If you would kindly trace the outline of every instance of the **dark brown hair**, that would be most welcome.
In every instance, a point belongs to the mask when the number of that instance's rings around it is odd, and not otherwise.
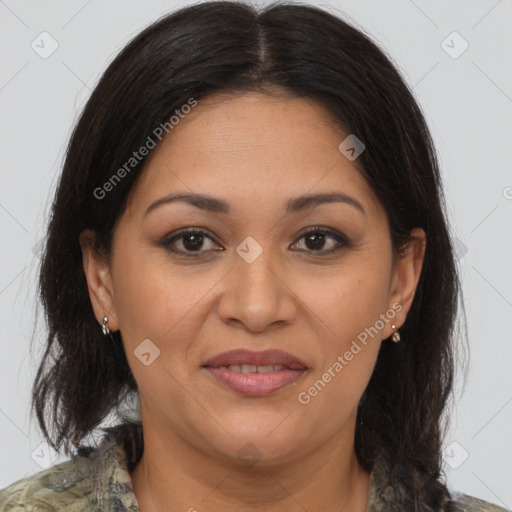
[[[109,65],[85,106],[71,137],[53,205],[41,264],[39,286],[49,332],[45,352],[33,386],[32,404],[44,436],[57,451],[62,445],[67,453],[98,427],[137,387],[125,357],[120,332],[113,333],[113,342],[106,342],[92,309],[83,268],[79,236],[87,227],[97,233],[96,248],[108,255],[116,222],[124,211],[128,195],[144,167],[144,158],[101,200],[93,192],[110,179],[155,130],[192,97],[199,101],[217,90],[230,93],[276,87],[323,104],[346,132],[355,134],[367,147],[357,160],[361,172],[387,212],[394,254],[407,244],[412,227],[424,228],[427,238],[426,254],[414,301],[401,331],[402,343],[382,343],[376,367],[358,408],[355,448],[361,466],[369,471],[378,456],[386,462],[390,479],[400,479],[409,493],[408,510],[449,510],[449,494],[441,476],[441,445],[445,408],[452,389],[454,367],[453,344],[460,284],[445,214],[445,206],[438,163],[426,122],[412,93],[389,58],[363,31],[316,7],[277,2],[260,10],[240,2],[208,2],[187,7],[160,19],[135,37]]]

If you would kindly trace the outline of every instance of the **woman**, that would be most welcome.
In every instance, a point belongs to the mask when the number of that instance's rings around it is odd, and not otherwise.
[[[54,203],[40,274],[40,291],[49,326],[47,347],[33,387],[33,404],[41,429],[53,448],[74,456],[70,460],[15,483],[0,493],[0,510],[230,511],[409,511],[504,510],[481,500],[448,492],[441,469],[442,415],[453,384],[452,338],[460,286],[445,216],[440,174],[430,136],[419,106],[386,55],[360,31],[316,7],[277,4],[259,11],[238,2],[211,2],[185,8],[158,21],[135,38],[110,65],[89,100],[71,138]],[[122,420],[94,447],[83,442],[112,413]],[[140,405],[140,419],[124,414],[121,408],[133,397]]]

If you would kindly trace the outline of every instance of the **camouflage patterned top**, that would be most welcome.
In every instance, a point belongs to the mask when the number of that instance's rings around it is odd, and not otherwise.
[[[20,480],[0,491],[0,512],[36,511],[41,512],[61,511],[72,512],[132,512],[140,510],[132,487],[130,474],[141,457],[143,446],[142,428],[140,423],[127,423],[108,429],[106,436],[97,448],[80,448],[77,454],[70,459],[38,473]],[[401,499],[402,493],[394,486],[387,485],[383,466],[375,464],[370,477],[369,500],[367,512],[402,512],[409,509]],[[505,509],[465,495],[456,495],[456,502],[460,511],[469,512],[505,512]]]

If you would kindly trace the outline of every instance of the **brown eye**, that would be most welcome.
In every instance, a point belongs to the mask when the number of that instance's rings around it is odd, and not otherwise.
[[[198,230],[194,228],[190,228],[160,242],[164,247],[170,251],[188,256],[195,256],[214,250],[219,250],[219,247],[212,238],[203,231]],[[214,247],[212,248],[208,248],[208,240]]]
[[[349,245],[347,239],[340,233],[324,228],[313,228],[302,235],[298,240],[304,240],[305,249],[300,248],[297,250],[315,252],[330,253]],[[296,242],[293,247],[296,248],[299,244]]]
[[[204,242],[204,235],[200,234],[189,234],[180,236],[182,243],[186,250],[195,251],[201,248]]]
[[[171,252],[185,256],[192,257],[198,257],[205,253],[222,250],[225,250],[217,244],[212,237],[205,232],[196,228],[188,228],[162,241],[161,245]],[[327,228],[316,227],[309,230],[301,235],[297,242],[291,247],[302,252],[306,252],[324,254],[328,254],[349,246],[348,239],[342,234]],[[301,240],[304,240],[304,247],[299,247]]]

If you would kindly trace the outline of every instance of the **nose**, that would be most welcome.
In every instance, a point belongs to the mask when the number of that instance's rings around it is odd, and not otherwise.
[[[258,258],[250,263],[238,256],[235,262],[234,267],[223,280],[223,288],[217,308],[218,314],[222,321],[228,324],[243,326],[244,328],[253,332],[261,332],[293,321],[297,314],[298,299],[286,277],[286,271],[283,265],[278,265],[276,261],[272,262],[267,256],[268,251],[264,251]]]

